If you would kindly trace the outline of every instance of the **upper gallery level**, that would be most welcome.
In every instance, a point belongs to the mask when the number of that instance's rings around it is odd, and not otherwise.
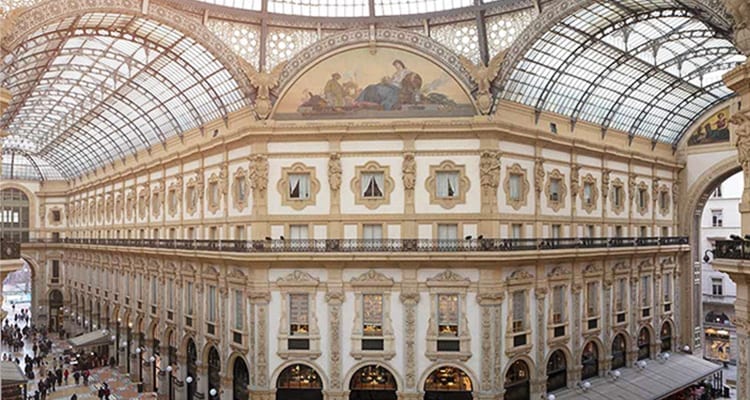
[[[190,1],[98,2],[73,3],[62,9],[56,1],[2,0],[3,22],[7,29],[1,42],[0,85],[3,89],[3,169],[6,178],[64,180],[72,187],[95,186],[186,154],[197,146],[225,145],[231,137],[257,135],[305,142],[311,134],[347,137],[388,133],[466,133],[467,129],[523,133],[527,140],[533,137],[605,149],[623,156],[676,163],[675,150],[694,123],[706,112],[732,96],[719,77],[746,59],[731,42],[732,19],[719,1],[619,1],[606,3],[515,0],[481,1],[452,0],[395,2],[384,0],[311,1],[261,0],[209,2]],[[712,140],[724,134],[718,125],[703,135]]]

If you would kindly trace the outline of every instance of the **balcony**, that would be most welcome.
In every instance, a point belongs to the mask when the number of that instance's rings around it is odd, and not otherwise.
[[[454,240],[436,239],[382,239],[378,240],[362,239],[313,239],[295,240],[273,239],[244,241],[230,240],[182,240],[160,239],[101,239],[89,238],[41,239],[31,240],[29,244],[54,244],[96,246],[127,247],[179,250],[230,252],[249,253],[347,253],[440,252],[444,253],[481,252],[546,251],[573,249],[614,249],[628,247],[651,247],[688,245],[688,237],[620,238],[553,238],[531,239],[494,239],[481,237],[474,239]]]

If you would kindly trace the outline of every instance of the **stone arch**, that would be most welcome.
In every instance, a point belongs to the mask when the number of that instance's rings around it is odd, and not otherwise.
[[[398,391],[402,391],[405,387],[404,384],[403,379],[396,369],[391,366],[387,362],[375,360],[365,360],[358,362],[351,367],[345,376],[342,385],[348,387],[355,373],[360,369],[366,366],[371,365],[375,365],[383,368],[387,370],[394,378],[396,382]]]
[[[440,362],[436,363],[432,363],[425,368],[418,381],[418,390],[422,391],[429,376],[437,369],[441,367],[449,367],[461,369],[469,378],[471,381],[473,393],[479,393],[480,389],[480,381],[477,374],[467,365],[461,362]]]
[[[103,0],[92,1],[40,2],[19,14],[0,44],[3,48],[13,49],[20,45],[32,33],[65,17],[78,16],[94,12],[105,12],[131,15],[151,19],[177,30],[194,40],[212,54],[227,70],[232,76],[244,94],[249,98],[256,92],[243,71],[243,65],[240,57],[219,38],[197,19],[171,7],[165,5],[160,1],[151,1],[145,14],[141,2],[128,0],[113,1]]]
[[[179,351],[179,353],[183,355],[187,354],[187,347],[190,341],[192,341],[196,347],[197,350],[197,343],[195,337],[191,334],[185,334],[182,338],[180,342]]]
[[[250,369],[250,364],[246,358],[245,355],[235,350],[231,352],[225,364],[226,366],[225,376],[228,380],[233,378],[233,366],[235,362],[239,357],[246,365],[249,371]]]
[[[597,361],[596,365],[597,369],[597,374],[599,375],[608,368],[609,355],[611,352],[611,348],[607,349],[599,337],[593,336],[589,337],[584,337],[583,344],[580,351],[576,353],[575,366],[583,368],[583,360],[584,352],[588,344],[591,343],[594,347],[597,353]]]
[[[566,361],[568,366],[573,366],[576,362],[572,353],[565,345],[558,345],[549,348],[547,353],[545,357],[544,363],[545,373],[546,371],[546,366],[549,361],[552,354],[556,351],[560,350],[565,355]]]
[[[31,294],[31,310],[38,310],[42,304],[47,304],[49,296],[49,287],[41,297],[41,302],[37,291],[42,290],[48,286],[45,284],[37,285],[37,279],[42,278],[37,272],[41,270],[36,260],[29,254],[22,252],[21,257],[29,267],[30,271],[31,287],[30,286]],[[70,299],[70,293],[66,297],[63,289],[63,299]]]
[[[565,18],[581,9],[593,4],[598,0],[573,0],[556,5],[543,7],[541,14],[536,17],[534,21],[525,28],[507,51],[501,70],[494,82],[493,86],[498,89],[497,93],[501,93],[512,72],[532,46],[539,40],[556,24]],[[733,25],[731,17],[720,0],[687,0],[682,3],[691,9],[700,10],[703,17],[708,19],[714,25],[730,31]]]
[[[614,361],[614,357],[613,347],[618,336],[623,338],[624,343],[623,346],[623,356],[624,358],[622,367],[626,367],[630,361],[629,358],[630,350],[633,345],[632,340],[630,336],[627,331],[621,329],[616,331],[612,335],[612,340],[609,346],[606,350],[605,354],[607,359]],[[610,369],[619,368],[622,366],[615,366],[613,361],[610,365]]]
[[[526,362],[528,366],[530,371],[530,375],[529,379],[532,381],[538,379],[538,374],[539,370],[536,368],[536,364],[530,356],[525,354],[521,354],[523,355],[518,355],[512,358],[508,361],[503,369],[501,377],[505,377],[511,365],[515,362],[521,360]],[[546,359],[545,357],[545,367],[546,365]]]
[[[639,360],[641,356],[640,351],[640,342],[639,344],[641,333],[645,329],[649,337],[648,336],[649,341],[647,345],[648,351],[648,359],[653,358],[655,355],[654,349],[658,342],[657,343],[658,338],[653,327],[650,323],[646,323],[642,324],[639,324],[637,330],[637,335],[634,342],[635,349],[638,355]]]
[[[565,361],[565,383],[565,387],[569,386],[573,379],[572,373],[577,368],[577,364],[572,355],[568,350],[566,346],[557,346],[553,348],[550,348],[544,362],[544,365],[539,367],[544,369],[545,378],[547,379],[549,385],[549,378],[550,372],[547,367],[552,359],[552,356],[559,352],[561,354],[562,354]]]
[[[321,366],[314,362],[307,360],[288,360],[278,366],[273,372],[271,376],[270,383],[270,387],[275,389],[277,387],[279,378],[282,372],[291,366],[298,364],[304,365],[311,368],[315,370],[322,382],[323,391],[329,390],[330,386],[330,382],[328,377],[325,373],[325,370]]]
[[[659,331],[658,342],[660,345],[660,351],[664,352],[665,351],[672,351],[674,347],[674,339],[675,333],[674,324],[671,319],[665,319],[661,324]],[[670,343],[666,344],[664,342],[662,333],[665,327],[669,327],[669,337]]]

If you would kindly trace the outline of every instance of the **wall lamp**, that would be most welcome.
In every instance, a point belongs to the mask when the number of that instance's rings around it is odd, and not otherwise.
[[[610,371],[609,370],[608,375],[613,381],[617,381],[621,376],[621,372],[617,370],[613,370],[615,371]]]
[[[635,365],[638,370],[642,371],[646,369],[648,364],[647,363],[645,360],[640,360],[635,362]]]
[[[577,387],[581,389],[583,392],[587,392],[591,387],[592,386],[590,382],[588,381],[577,382]]]

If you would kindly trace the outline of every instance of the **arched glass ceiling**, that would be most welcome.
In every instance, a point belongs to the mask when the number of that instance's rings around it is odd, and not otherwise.
[[[247,104],[246,98],[231,75],[211,53],[193,39],[170,27],[142,17],[104,13],[92,13],[81,16],[65,17],[30,36],[13,52],[14,60],[9,69],[6,84],[14,96],[11,105],[0,121],[0,126],[6,125],[10,136],[4,139],[4,147],[23,151],[46,159],[67,178],[72,178],[128,156],[213,120],[223,117]]]
[[[675,145],[692,122],[713,105],[731,96],[731,91],[723,85],[720,76],[746,60],[725,36],[700,20],[698,16],[676,0],[622,0],[595,3],[574,13],[555,25],[537,41],[516,66],[505,86],[503,98],[533,106],[539,111],[549,111],[570,117],[572,121],[582,120],[601,125],[604,130],[611,128],[627,132],[632,136],[641,136]]]
[[[267,4],[267,10],[272,13],[317,17],[364,17],[371,16],[370,0],[266,0]],[[375,16],[388,16],[431,13],[476,5],[474,0],[372,0],[372,10]],[[206,3],[257,11],[261,11],[263,0],[198,0]],[[491,0],[486,0],[482,2],[488,4]]]
[[[2,157],[2,179],[11,180],[11,179],[28,180],[63,180],[64,178],[57,169],[52,166],[45,160],[22,151],[18,150],[14,150],[4,149]]]

